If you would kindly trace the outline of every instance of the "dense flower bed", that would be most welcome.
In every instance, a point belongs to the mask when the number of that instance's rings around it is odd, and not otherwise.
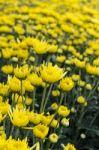
[[[97,0],[7,0],[0,0],[0,150],[99,150],[99,1]]]

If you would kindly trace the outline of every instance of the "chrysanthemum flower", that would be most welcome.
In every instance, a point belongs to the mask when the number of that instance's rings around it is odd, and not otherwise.
[[[44,125],[40,124],[34,127],[33,128],[33,134],[37,137],[41,139],[43,139],[47,136],[49,129],[50,128]]]
[[[63,150],[76,150],[75,146],[72,144],[68,143],[64,148]]]
[[[74,88],[74,83],[72,79],[70,78],[72,77],[66,77],[61,80],[59,85],[60,89],[62,89],[63,91],[70,92],[68,91],[72,90],[73,86]]]
[[[53,66],[52,63],[48,63],[48,65],[42,65],[42,69],[40,70],[41,76],[44,81],[49,83],[53,83],[59,81],[61,78],[62,80],[63,75],[64,77],[64,72],[62,68],[60,68],[56,65]]]
[[[17,109],[14,109],[12,113],[12,111],[9,112],[9,114],[11,121],[13,124],[14,125],[18,127],[22,127],[26,126],[29,122],[29,118],[28,114],[26,110],[22,110],[21,108],[21,110]]]

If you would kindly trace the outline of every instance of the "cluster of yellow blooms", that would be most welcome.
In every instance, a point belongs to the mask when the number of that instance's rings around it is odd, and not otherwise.
[[[99,84],[99,10],[99,4],[98,0],[57,0],[26,0],[28,1],[20,0],[10,0],[8,1],[0,0],[0,129],[0,146],[0,150],[55,150],[75,150],[80,149],[78,139],[80,136],[80,131],[77,132],[77,135],[74,135],[83,121],[87,107],[92,106],[90,99],[96,98],[96,104],[98,105],[97,98],[98,100]]]

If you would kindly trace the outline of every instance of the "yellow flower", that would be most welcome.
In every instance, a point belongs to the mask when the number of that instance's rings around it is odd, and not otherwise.
[[[32,47],[33,47],[33,43],[35,39],[31,37],[28,37],[24,39],[25,42],[27,46]]]
[[[72,144],[68,143],[64,148],[63,150],[76,150],[75,146]]]
[[[88,64],[86,66],[86,72],[90,74],[99,76],[99,67]]]
[[[35,73],[31,73],[33,74],[29,74],[27,78],[30,82],[32,84],[35,86],[41,86],[42,85],[42,81],[41,77],[40,77]]]
[[[64,32],[70,33],[74,32],[74,28],[73,30],[72,26],[70,26],[67,24],[62,24],[61,27]]]
[[[74,83],[71,78],[72,77],[66,77],[61,80],[59,86],[61,90],[62,88],[62,90],[67,92],[71,90],[72,90],[73,86],[74,88]]]
[[[32,98],[28,97],[26,97],[25,102],[26,105],[31,105],[33,100]]]
[[[39,124],[41,122],[42,114],[39,114],[32,112],[29,113],[29,118],[30,122],[31,122],[36,125],[37,124]]]
[[[81,80],[80,81],[79,79],[78,84],[80,87],[84,87],[86,83],[85,81]]]
[[[49,136],[49,139],[52,144],[53,143],[57,143],[59,138],[57,134],[53,133]]]
[[[26,110],[21,110],[23,109],[19,110],[20,109],[14,109],[13,112],[9,112],[9,114],[11,121],[15,126],[22,127],[26,126],[29,122],[29,119],[28,114]]]
[[[3,49],[2,52],[3,58],[7,59],[11,58],[13,50],[12,52],[12,49],[8,48],[5,49]]]
[[[17,57],[20,59],[22,59],[26,60],[27,59],[29,54],[28,50],[24,50],[21,49],[17,50]]]
[[[9,82],[9,89],[14,92],[19,92],[21,89],[21,84],[20,80],[15,77],[14,77],[10,79],[9,78],[8,84]]]
[[[95,59],[94,58],[93,65],[98,66],[99,66],[99,57]]]
[[[9,85],[5,84],[5,85],[1,83],[0,84],[0,95],[4,96],[8,96],[9,92]]]
[[[59,123],[58,120],[55,119],[51,120],[50,125],[50,126],[54,128],[58,128],[59,127]]]
[[[3,73],[8,74],[12,74],[13,70],[13,69],[12,65],[6,65],[1,68],[1,69]]]
[[[47,82],[49,83],[53,83],[59,81],[64,75],[63,69],[59,68],[57,65],[53,66],[52,63],[48,63],[47,67],[46,65],[43,65],[41,71],[40,71],[42,79]]]
[[[0,98],[0,104],[3,100],[3,97],[1,95]]]
[[[25,65],[21,67],[17,67],[14,69],[14,73],[17,78],[21,79],[25,79],[29,73],[29,69],[27,65]]]
[[[70,110],[65,106],[61,105],[58,110],[58,114],[64,117],[66,117],[70,114]]]
[[[85,87],[87,90],[92,90],[92,85],[88,83],[87,83]]]
[[[34,62],[35,61],[35,57],[31,56],[29,57],[29,61]]]
[[[83,96],[79,96],[77,99],[77,102],[80,104],[84,104],[86,101],[84,97]]]
[[[3,150],[5,149],[5,141],[6,143],[5,137],[4,139],[1,135],[0,138],[0,149]]]
[[[56,61],[61,63],[65,61],[66,57],[63,55],[59,56],[57,56],[56,59]]]
[[[69,127],[69,119],[65,118],[64,117],[61,121],[61,123],[62,125],[67,127],[68,125]]]
[[[50,128],[44,125],[40,124],[34,127],[33,128],[33,134],[37,137],[41,139],[43,139],[47,136],[49,129]]]
[[[73,113],[77,112],[76,111],[76,110],[73,106],[71,109],[72,114]]]
[[[49,125],[51,122],[53,118],[53,115],[49,115],[47,116],[42,116],[42,118],[41,122],[45,125]]]
[[[11,137],[5,141],[5,147],[4,145],[5,148],[3,149],[12,150],[20,150],[18,149],[23,150],[30,150],[29,146],[28,148],[28,144],[26,140],[26,139],[21,140],[17,139],[19,140],[12,139]]]
[[[7,114],[9,112],[10,106],[8,103],[9,102],[1,102],[0,105],[0,112],[3,114]]]
[[[80,75],[74,74],[72,76],[72,80],[75,81],[81,80],[80,79]]]
[[[57,103],[53,103],[51,106],[52,111],[53,110],[57,110],[58,106]]]
[[[58,48],[58,46],[53,44],[49,45],[48,45],[47,49],[48,47],[48,52],[51,53],[56,53]]]
[[[80,59],[75,58],[73,61],[73,62],[77,67],[81,68],[85,68],[86,62],[84,61],[78,60]]]
[[[39,41],[38,39],[33,39],[33,47],[34,51],[38,54],[43,54],[47,52],[48,50],[48,46],[46,42]]]
[[[60,91],[58,90],[52,90],[52,96],[56,97],[60,95]]]
[[[16,57],[12,57],[11,60],[13,62],[18,62],[18,58]]]
[[[30,82],[29,80],[23,80],[23,84],[25,91],[31,92],[34,91],[34,87]]]
[[[8,26],[4,25],[0,27],[0,32],[2,32],[11,33],[12,31],[12,29]]]
[[[24,34],[24,30],[23,27],[22,27],[18,25],[17,24],[14,28],[15,31],[19,34]]]

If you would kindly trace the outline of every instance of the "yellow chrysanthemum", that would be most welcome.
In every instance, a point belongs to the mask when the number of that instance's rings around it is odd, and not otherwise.
[[[9,114],[11,121],[15,126],[22,127],[26,126],[29,122],[29,117],[27,111],[20,109],[22,110],[16,109],[15,108],[13,112],[9,112]]]
[[[6,65],[1,68],[1,69],[3,73],[8,74],[12,74],[13,70],[13,69],[12,65]]]
[[[58,110],[58,114],[64,117],[66,117],[70,114],[70,110],[65,106],[61,105]]]
[[[53,143],[57,143],[59,138],[59,136],[57,134],[53,133],[49,136],[49,139],[52,144]]]
[[[72,79],[70,78],[72,77],[66,77],[61,80],[59,85],[60,89],[62,89],[64,91],[68,92],[68,91],[72,90],[73,86],[74,88],[74,83]]]
[[[33,128],[33,134],[37,137],[41,139],[43,139],[47,136],[49,129],[50,128],[44,125],[40,124],[38,125]]]
[[[41,71],[40,71],[42,79],[47,82],[49,83],[53,83],[59,81],[64,75],[63,69],[59,68],[57,65],[53,66],[52,63],[48,63],[48,65],[43,65]]]
[[[75,146],[72,144],[68,143],[63,150],[76,150]]]
[[[14,74],[17,78],[24,79],[28,76],[29,72],[29,69],[27,65],[20,67],[16,67],[14,70]]]

